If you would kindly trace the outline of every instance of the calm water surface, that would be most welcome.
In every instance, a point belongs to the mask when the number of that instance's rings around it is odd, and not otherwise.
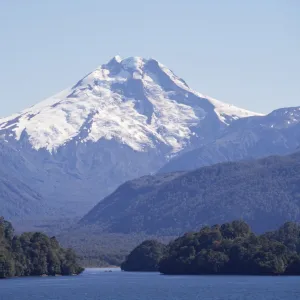
[[[164,300],[191,300],[195,299],[204,300],[294,300],[300,299],[300,277],[271,277],[225,276],[165,276],[157,274],[147,273],[125,273],[118,270],[113,270],[113,272],[105,272],[100,269],[88,269],[82,275],[70,277],[21,278],[5,280],[0,280],[0,300],[63,300],[67,299],[74,300]]]

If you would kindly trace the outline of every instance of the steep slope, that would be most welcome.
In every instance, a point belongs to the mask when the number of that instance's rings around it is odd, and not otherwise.
[[[28,186],[21,182],[17,179],[11,177],[7,177],[0,173],[0,198],[1,214],[8,216],[9,219],[22,219],[30,215],[38,220],[40,218],[40,214],[45,212],[45,204],[43,201],[42,197]]]
[[[112,194],[103,200],[80,221],[81,225],[96,226],[104,232],[127,233],[143,232],[149,234],[177,235],[191,230],[195,230],[206,224],[215,224],[242,218],[248,222],[255,231],[264,231],[274,228],[287,221],[300,221],[300,152],[286,157],[274,156],[250,162],[240,162],[224,163],[202,168],[189,172],[162,174],[154,176],[148,176],[128,182],[121,186]]]
[[[16,169],[8,165],[5,171],[14,173],[19,180],[30,186],[44,197],[50,207],[58,211],[58,216],[82,214],[93,206],[102,197],[110,193],[119,185],[127,180],[157,171],[171,158],[185,151],[194,149],[216,138],[234,120],[255,114],[204,96],[190,89],[185,82],[164,66],[155,60],[136,57],[128,58],[123,60],[119,57],[115,57],[108,63],[101,66],[83,78],[72,87],[20,113],[0,121],[0,138],[17,152],[26,163]]]
[[[24,159],[20,153],[11,147],[6,143],[2,143],[0,140],[0,206],[1,210],[0,215],[3,215],[10,219],[21,219],[25,218],[29,215],[37,219],[46,211],[50,213],[50,209],[47,205],[42,196],[23,182],[38,181],[39,179],[34,177],[37,172],[34,166]],[[19,170],[23,171],[21,174]]]
[[[292,107],[290,108],[284,108],[276,110],[266,116],[258,116],[240,119],[230,125],[218,139],[199,148],[183,154],[175,158],[169,162],[159,171],[160,173],[191,170],[207,165],[223,162],[259,158],[271,155],[284,155],[294,152],[300,145],[300,107]]]

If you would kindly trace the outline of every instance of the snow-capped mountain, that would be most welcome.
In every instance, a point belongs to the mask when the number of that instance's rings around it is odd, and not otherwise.
[[[205,166],[228,161],[246,160],[263,157],[271,155],[284,155],[292,153],[300,149],[300,107],[292,107],[290,108],[284,108],[276,110],[265,116],[255,116],[238,120],[225,129],[219,138],[212,142],[208,143],[202,147],[186,153],[180,156],[175,158],[166,164],[159,172],[163,173],[177,171],[184,171],[191,170]]]
[[[74,86],[14,116],[1,120],[0,128],[6,139],[14,139],[20,142],[26,134],[26,138],[34,150],[44,149],[50,152],[56,151],[70,141],[74,141],[78,143],[97,142],[102,138],[108,140],[114,139],[137,151],[144,151],[148,148],[154,148],[156,143],[167,145],[169,153],[176,153],[185,148],[194,136],[201,140],[207,135],[216,135],[218,129],[230,124],[232,120],[255,114],[204,96],[191,90],[183,80],[179,78],[171,71],[153,59],[148,60],[137,57],[128,58],[123,60],[116,55],[108,64],[103,65],[82,79]],[[202,124],[207,122],[208,117],[214,117],[214,120],[209,120],[212,128],[202,129]],[[208,129],[217,129],[208,133]]]
[[[235,120],[257,114],[218,101],[195,92],[181,79],[170,70],[155,60],[136,57],[122,59],[116,55],[112,60],[96,69],[71,87],[13,116],[0,120],[0,134],[2,143],[6,143],[15,150],[26,163],[18,169],[17,177],[40,193],[49,205],[55,207],[60,215],[70,212],[82,214],[124,181],[157,171],[171,158],[186,151],[191,150],[216,139],[226,127]],[[29,165],[34,175],[27,176]],[[10,172],[9,166],[6,172]]]

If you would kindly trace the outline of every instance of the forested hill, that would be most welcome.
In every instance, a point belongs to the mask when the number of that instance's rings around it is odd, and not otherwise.
[[[247,162],[241,162],[223,163],[183,173],[162,174],[154,176],[148,176],[128,182],[121,186],[112,194],[103,200],[81,220],[80,225],[87,224],[95,226],[105,232],[127,233],[142,232],[149,234],[168,235],[179,235],[192,230],[198,230],[203,225],[231,221],[235,219],[243,219],[248,222],[255,232],[262,232],[276,228],[287,221],[300,221],[300,152],[285,157],[275,156]]]
[[[150,266],[152,271],[159,271],[164,274],[222,274],[265,275],[300,275],[300,227],[297,223],[288,222],[275,231],[259,235],[255,235],[244,221],[235,221],[221,225],[207,226],[203,227],[200,231],[193,233],[187,233],[166,246],[154,241],[145,241],[133,250],[122,265],[122,269],[126,271],[148,271]]]
[[[167,254],[167,246],[155,240],[146,240],[134,249],[127,257],[125,261],[121,264],[121,269],[125,271],[131,271],[136,272],[140,271],[142,272],[146,271],[149,272],[158,271],[159,265],[160,260]]]
[[[82,273],[83,269],[78,265],[76,256],[71,249],[62,249],[55,237],[50,238],[44,234],[39,232],[31,233],[24,233],[19,236],[14,235],[14,230],[11,224],[0,217],[0,278],[4,278],[18,276],[65,275],[70,275]]]

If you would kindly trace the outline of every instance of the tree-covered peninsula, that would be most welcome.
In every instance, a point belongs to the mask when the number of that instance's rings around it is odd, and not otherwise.
[[[215,225],[211,227],[203,227],[199,232],[191,233],[187,233],[167,245],[164,256],[151,256],[156,258],[156,270],[164,274],[191,274],[198,275],[202,274],[255,275],[300,275],[300,226],[295,223],[286,223],[276,231],[270,232],[260,235],[254,234],[246,223],[242,221],[235,221],[221,225]],[[122,266],[126,266],[123,270],[134,271],[133,265],[139,264],[139,271],[147,271],[150,254],[149,249],[157,253],[161,245],[152,243],[152,247],[138,247],[131,252]],[[141,263],[145,263],[144,269]]]
[[[19,236],[14,234],[14,230],[11,224],[2,218],[0,218],[0,278],[6,278],[18,276],[65,275],[69,275],[80,274],[84,269],[78,265],[76,256],[71,249],[62,249],[54,236],[50,238],[44,234],[39,232],[29,233],[24,233]]]

